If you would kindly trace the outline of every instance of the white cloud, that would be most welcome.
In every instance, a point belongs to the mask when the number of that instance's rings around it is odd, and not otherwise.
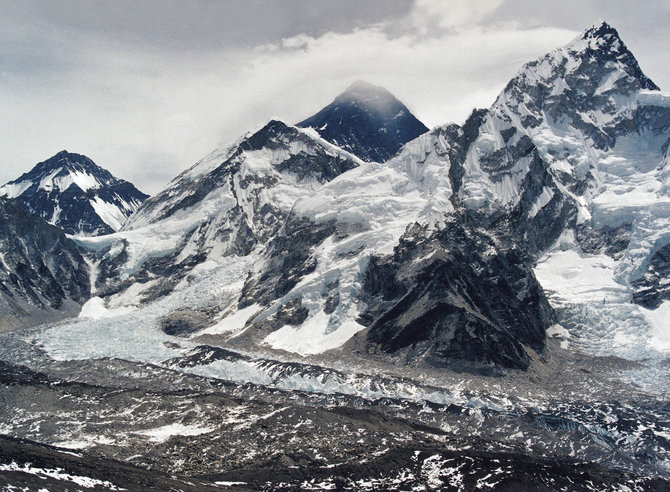
[[[425,33],[433,26],[437,26],[444,29],[456,29],[475,24],[482,20],[488,15],[492,13],[504,3],[504,0],[478,0],[474,2],[470,0],[416,0],[410,16],[414,25],[420,32]]]
[[[304,33],[289,31],[283,39],[249,48],[219,48],[179,51],[137,44],[129,45],[81,31],[58,30],[40,23],[39,33],[16,30],[12,43],[14,56],[30,69],[13,73],[8,62],[1,67],[3,83],[0,87],[3,109],[0,115],[0,181],[11,180],[61,149],[85,154],[117,175],[130,180],[147,192],[157,192],[166,182],[214,148],[275,117],[292,124],[318,111],[357,78],[387,87],[429,126],[463,121],[474,107],[487,107],[522,64],[572,39],[578,33],[572,28],[547,27],[551,22],[534,20],[530,29],[520,14],[501,19],[499,0],[476,2],[419,0],[412,11],[384,24],[374,24],[348,32]]]

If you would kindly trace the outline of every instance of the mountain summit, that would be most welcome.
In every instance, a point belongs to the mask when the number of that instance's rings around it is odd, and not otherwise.
[[[30,171],[0,188],[0,195],[12,200],[28,211],[37,215],[70,234],[97,235],[112,233],[120,228],[128,217],[132,214],[147,197],[130,183],[117,178],[84,155],[61,151],[49,159],[39,163]]]
[[[299,123],[298,127],[312,127],[326,140],[350,152],[366,161],[384,162],[394,155],[406,143],[428,131],[427,127],[422,123],[398,100],[384,88],[361,81],[357,81],[350,86],[331,103],[313,116]]]
[[[598,53],[601,57],[605,56],[607,60],[622,65],[628,75],[638,80],[642,89],[653,90],[659,90],[659,87],[643,73],[637,61],[620,37],[618,31],[606,22],[602,21],[598,21],[589,27],[568,46],[568,48],[576,51],[580,51],[592,54]]]

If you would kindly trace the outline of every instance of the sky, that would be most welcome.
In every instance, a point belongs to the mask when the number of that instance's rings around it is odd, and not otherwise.
[[[131,181],[143,191],[154,195],[174,177],[214,149],[275,118],[293,124],[317,112],[357,79],[386,87],[429,127],[451,122],[462,123],[474,107],[488,107],[522,65],[571,40],[595,21],[604,20],[615,26],[644,71],[665,92],[670,92],[670,1],[650,0],[638,4],[627,0],[379,0],[78,0],[0,0],[0,184],[12,180],[63,149],[86,155],[118,177]]]

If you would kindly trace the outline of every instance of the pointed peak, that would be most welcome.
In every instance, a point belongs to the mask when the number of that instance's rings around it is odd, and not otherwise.
[[[582,34],[581,38],[585,40],[589,39],[614,37],[619,38],[618,31],[605,21],[601,19],[591,24]]]
[[[599,20],[591,25],[579,36],[566,46],[569,51],[591,55],[595,54],[601,61],[612,61],[622,66],[629,75],[639,80],[640,88],[652,90],[659,90],[658,86],[645,75],[640,68],[638,63],[633,54],[627,47],[621,38],[617,30],[605,21]]]
[[[283,122],[276,119],[272,119],[260,128],[247,134],[238,146],[244,150],[259,150],[270,144],[271,141],[276,141],[288,132],[292,131],[297,133],[297,130]]]
[[[405,105],[384,88],[359,80],[353,83],[330,104],[314,115],[295,125],[302,128],[311,127],[325,140],[355,155],[365,161],[385,162],[397,152],[402,145],[428,131],[427,127],[416,118]]]
[[[67,150],[62,150],[48,159],[37,164],[34,169],[45,170],[55,169],[57,166],[71,170],[84,169],[94,172],[104,172],[104,170],[85,155],[68,152]]]
[[[593,23],[567,45],[568,48],[574,51],[592,50],[601,51],[613,51],[617,52],[628,51],[617,30],[604,20],[599,20]]]
[[[380,86],[377,86],[361,80],[358,80],[353,83],[343,92],[335,98],[335,102],[340,103],[360,103],[366,105],[376,106],[381,104],[386,105],[390,103],[397,102],[397,99],[386,89]]]
[[[359,79],[352,83],[343,93],[352,92],[371,92],[390,93],[386,89],[380,86],[374,85],[366,81]]]

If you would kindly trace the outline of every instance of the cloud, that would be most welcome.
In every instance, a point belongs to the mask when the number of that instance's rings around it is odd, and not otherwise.
[[[314,6],[307,10],[304,2],[293,2],[296,12],[274,2],[251,2],[248,10],[234,11],[246,2],[199,2],[200,13],[189,6],[182,19],[192,27],[175,27],[179,2],[142,2],[142,11],[156,7],[155,19],[122,23],[134,7],[127,3],[128,12],[108,13],[110,17],[91,20],[91,15],[74,15],[70,2],[59,3],[62,13],[27,14],[20,9],[36,10],[34,2],[10,2],[4,22],[0,19],[0,69],[3,110],[0,114],[0,182],[10,180],[62,149],[85,154],[120,177],[131,180],[146,192],[158,192],[171,178],[212,150],[275,117],[294,124],[318,111],[357,78],[387,87],[429,126],[463,120],[474,107],[487,107],[522,64],[570,40],[584,27],[575,19],[552,22],[550,12],[530,6],[526,15],[497,0],[485,0],[474,5],[461,1],[388,2],[388,11],[379,12],[376,2],[308,2]],[[253,24],[253,8],[269,7]],[[224,4],[228,16],[211,19],[221,13]],[[244,26],[249,37],[240,38]]]
[[[436,26],[444,30],[458,29],[479,23],[503,4],[503,0],[479,0],[475,2],[467,0],[416,0],[410,15],[413,25],[423,34],[427,33],[430,28]]]

